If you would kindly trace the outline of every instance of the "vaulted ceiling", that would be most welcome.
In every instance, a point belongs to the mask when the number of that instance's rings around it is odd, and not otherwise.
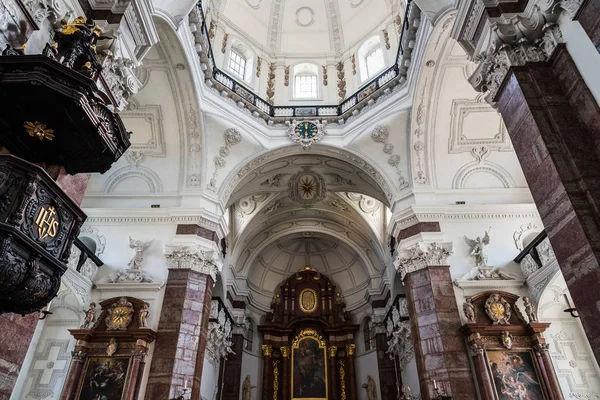
[[[343,295],[349,308],[354,309],[367,303],[371,294],[382,294],[386,257],[386,227],[389,211],[384,202],[386,197],[374,179],[352,164],[336,158],[309,153],[288,157],[284,160],[276,160],[255,169],[239,182],[232,195],[230,244],[232,253],[231,260],[236,277],[245,281],[253,306],[266,311],[276,288],[285,279],[307,265],[330,277]]]
[[[403,0],[213,0],[212,6],[219,11],[217,19],[233,28],[269,53],[302,54],[341,54],[348,48],[365,39],[378,30],[385,21],[391,22],[400,9],[399,4]]]

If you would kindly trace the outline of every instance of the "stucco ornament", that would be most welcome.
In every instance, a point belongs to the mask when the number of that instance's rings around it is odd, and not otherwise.
[[[400,272],[402,280],[410,273],[431,266],[449,265],[447,259],[453,252],[453,246],[452,242],[442,243],[435,242],[428,244],[421,242],[410,247],[400,250],[394,262],[394,266],[399,274]]]
[[[493,294],[486,300],[485,307],[486,313],[493,323],[493,325],[508,325],[511,323],[509,321],[512,313],[510,304],[503,298],[498,294]]]
[[[232,320],[226,316],[225,309],[221,308],[218,312],[217,320],[209,322],[209,328],[207,338],[207,352],[208,360],[213,366],[217,367],[221,359],[226,359],[229,354],[235,354],[232,350],[233,341],[231,341],[232,325]],[[211,315],[215,310],[215,306],[218,310],[219,302],[211,302]]]
[[[478,237],[475,239],[471,239],[465,236],[465,240],[470,247],[469,255],[475,257],[476,265],[481,267],[487,266],[488,258],[485,248],[490,242],[489,230],[485,232],[484,237]]]
[[[301,144],[304,149],[308,149],[312,144],[317,142],[325,136],[326,132],[323,124],[317,120],[313,121],[300,121],[294,120],[289,124],[288,135],[294,142]]]
[[[134,255],[128,264],[128,268],[124,271],[118,271],[114,277],[110,279],[110,283],[149,283],[154,281],[144,273],[142,269],[144,258],[143,252],[154,242],[152,240],[144,242],[130,238],[129,239],[129,247],[134,250]]]
[[[167,263],[167,268],[191,269],[202,274],[210,275],[213,280],[213,287],[216,280],[217,273],[221,271],[223,266],[222,261],[217,251],[204,249],[199,246],[183,246],[166,245],[164,249],[164,253]]]
[[[507,349],[512,349],[514,337],[507,331],[503,331],[500,337],[500,340],[503,346]]]

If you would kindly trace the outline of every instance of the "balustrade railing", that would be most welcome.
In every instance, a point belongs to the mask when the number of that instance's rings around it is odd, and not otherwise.
[[[370,80],[358,90],[339,104],[335,105],[293,106],[274,106],[216,66],[209,34],[206,18],[200,0],[197,5],[199,15],[201,19],[201,28],[202,44],[204,48],[210,77],[234,94],[240,97],[243,102],[253,110],[268,118],[287,118],[334,117],[341,117],[366,103],[394,80],[406,77],[414,42],[414,37],[419,26],[420,10],[413,4],[412,0],[408,0],[396,57],[395,63],[375,77]]]

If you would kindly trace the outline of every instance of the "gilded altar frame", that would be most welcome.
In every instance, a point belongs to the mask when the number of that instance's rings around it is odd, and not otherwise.
[[[291,377],[291,383],[290,388],[292,400],[328,400],[329,387],[328,376],[327,353],[327,348],[326,343],[322,336],[321,337],[315,329],[310,328],[306,329],[303,329],[293,340],[291,348],[291,366],[292,370]],[[295,350],[298,350],[301,342],[308,339],[315,340],[318,344],[319,349],[322,349],[323,359],[325,387],[325,397],[312,398],[300,397],[294,397],[295,377],[294,371],[295,361]]]

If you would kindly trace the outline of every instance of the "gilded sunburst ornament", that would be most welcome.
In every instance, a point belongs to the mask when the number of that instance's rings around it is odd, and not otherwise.
[[[46,124],[43,124],[37,121],[33,122],[28,122],[24,125],[23,125],[26,131],[31,137],[35,137],[40,140],[46,139],[51,140],[55,137],[53,129],[47,128]]]
[[[314,181],[307,177],[305,179],[301,181],[300,189],[303,197],[311,197],[315,191]]]

